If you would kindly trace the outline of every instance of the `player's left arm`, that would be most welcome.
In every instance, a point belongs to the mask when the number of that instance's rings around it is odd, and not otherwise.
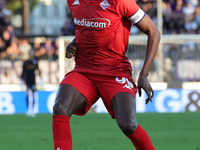
[[[145,57],[143,66],[139,76],[138,83],[138,88],[139,96],[141,96],[141,89],[143,89],[146,93],[148,97],[146,100],[146,105],[150,100],[152,103],[152,99],[154,95],[154,92],[147,78],[152,64],[158,49],[159,44],[160,40],[160,33],[157,27],[154,23],[148,16],[149,15],[145,15],[143,19],[138,23],[136,25],[137,28],[148,36],[146,52],[146,57]]]
[[[26,73],[25,65],[25,61],[23,64],[21,76],[21,80],[25,81],[25,71]]]
[[[36,69],[34,69],[38,72],[40,79],[40,83],[39,83],[42,88],[44,82],[42,77],[41,70],[40,70],[38,62],[36,64]]]
[[[38,63],[37,61],[35,68],[36,66],[36,70],[37,70],[40,77],[41,79],[41,71],[39,67]]]

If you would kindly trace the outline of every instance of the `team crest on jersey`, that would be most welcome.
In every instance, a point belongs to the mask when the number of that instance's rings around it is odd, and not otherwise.
[[[101,2],[100,5],[102,8],[104,10],[110,6],[110,4],[106,1],[108,0],[105,0]]]
[[[80,4],[79,0],[75,0],[73,4],[71,5],[80,5]]]

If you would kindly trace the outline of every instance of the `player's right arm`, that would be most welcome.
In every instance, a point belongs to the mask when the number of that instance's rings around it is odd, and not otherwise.
[[[69,59],[76,55],[77,55],[78,49],[78,47],[76,43],[76,38],[74,38],[73,41],[66,46],[66,53],[65,57]]]

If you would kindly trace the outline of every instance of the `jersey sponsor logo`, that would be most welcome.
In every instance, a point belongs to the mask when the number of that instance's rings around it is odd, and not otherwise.
[[[106,1],[108,0],[105,0],[101,2],[100,5],[102,8],[104,10],[110,6],[110,4]]]
[[[115,80],[119,83],[124,85],[123,88],[126,88],[132,90],[134,88],[133,83],[126,78],[124,77],[116,77]]]
[[[110,20],[103,18],[94,18],[88,19],[82,18],[84,19],[80,20],[76,18],[74,18],[74,21],[75,25],[85,26],[85,27],[100,28],[106,28],[110,26]]]
[[[80,5],[80,4],[79,0],[75,0],[73,4],[71,5]]]

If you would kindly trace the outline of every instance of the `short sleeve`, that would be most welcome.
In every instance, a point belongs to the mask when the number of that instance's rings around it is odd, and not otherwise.
[[[143,10],[139,7],[135,1],[136,0],[117,0],[116,7],[116,9],[119,15],[121,15],[121,17],[125,17],[129,19],[133,24],[137,24],[139,22],[144,18],[145,14]]]

